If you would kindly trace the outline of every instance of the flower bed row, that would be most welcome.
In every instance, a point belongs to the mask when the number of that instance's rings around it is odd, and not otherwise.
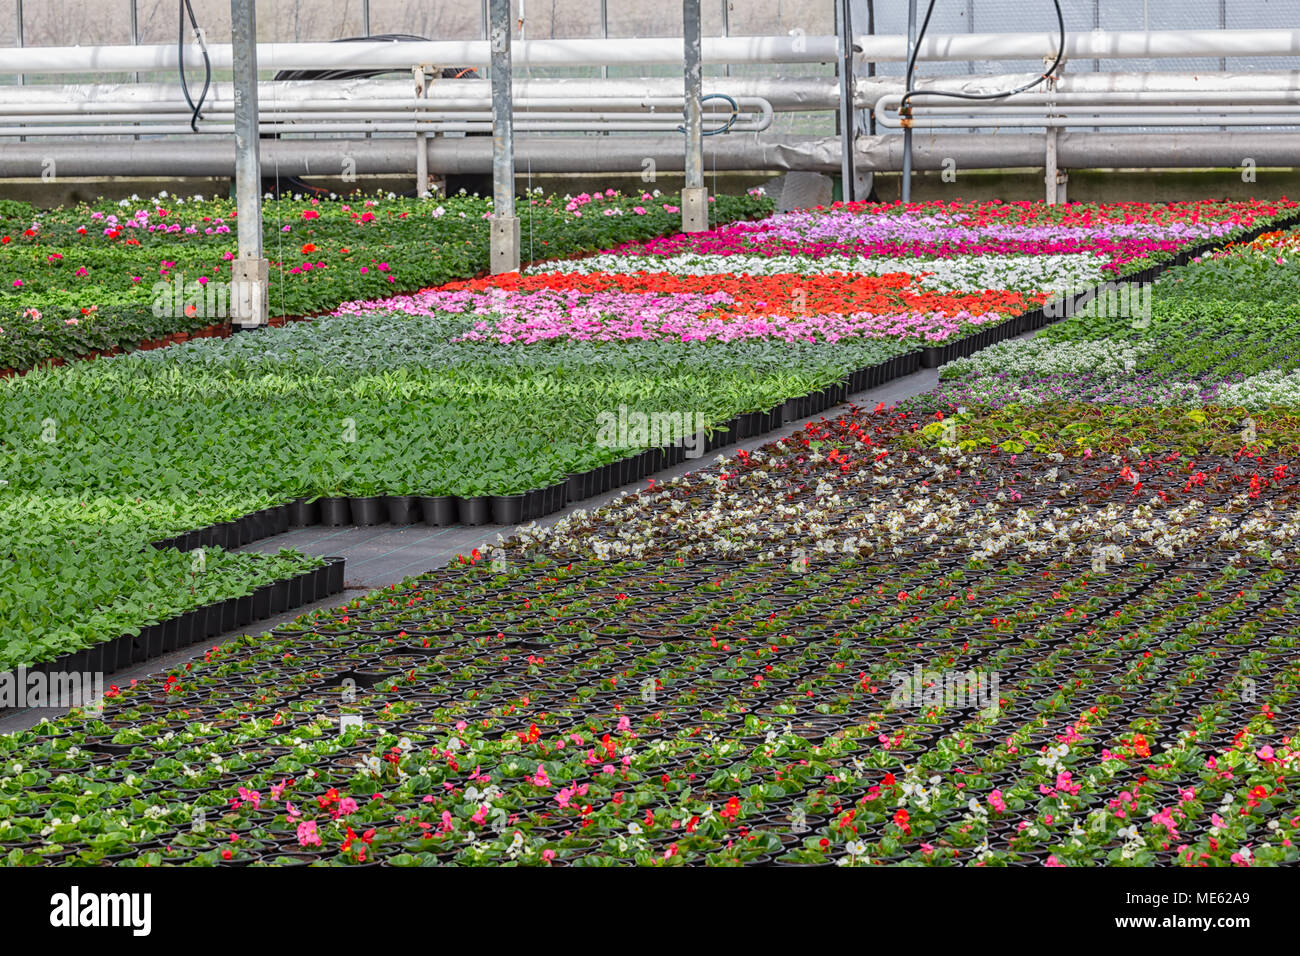
[[[9,864],[220,865],[1066,865],[1279,865],[1297,861],[1296,751],[1300,579],[1294,565],[1257,562],[1249,535],[1269,535],[1256,512],[1290,516],[1298,488],[1288,479],[1254,484],[1240,461],[1199,461],[1207,474],[1180,497],[1185,463],[1117,463],[1002,454],[906,453],[895,442],[921,421],[885,409],[857,412],[506,547],[284,627],[265,637],[228,644],[160,678],[115,690],[98,717],[73,716],[0,741],[0,845]],[[1076,552],[990,552],[968,533],[929,538],[967,499],[988,525],[1019,520],[1047,542],[1064,526]],[[1202,511],[1216,520],[1167,549],[1155,521]],[[1099,570],[1082,545],[1119,542],[1131,553]],[[1125,469],[1153,475],[1137,497]],[[834,518],[863,513],[879,520],[852,527]],[[736,535],[730,548],[716,515],[727,514]],[[1206,562],[1206,541],[1223,542],[1222,557]],[[830,527],[840,548],[818,547]]]
[[[1277,232],[1266,240],[1239,244],[1163,274],[1147,294],[1142,312],[1092,306],[1030,341],[1004,344],[944,368],[942,386],[920,403],[928,409],[965,410],[956,437],[967,449],[995,442],[1001,447],[1071,450],[1114,448],[1119,442],[1186,449],[1298,448],[1290,422],[1300,401],[1300,338],[1296,338],[1295,263],[1280,253],[1297,233]]]
[[[23,202],[0,201],[0,370],[27,369],[46,359],[66,359],[125,348],[206,329],[226,320],[227,293],[218,300],[212,291],[228,279],[236,215],[233,202],[222,198],[183,199],[164,195],[150,200],[137,199],[40,211]],[[402,199],[378,194],[334,201],[268,200],[264,204],[264,245],[271,262],[269,308],[274,317],[315,315],[345,301],[418,289],[487,270],[489,199],[463,195],[431,200]],[[611,243],[660,235],[680,222],[671,197],[623,196],[611,190],[576,203],[553,197],[533,198],[522,212],[530,254],[542,259],[607,248]],[[759,215],[771,209],[770,200],[757,196],[718,196],[709,209],[715,222]]]
[[[0,452],[0,473],[13,476],[0,494],[0,514],[32,551],[45,549],[51,522],[25,518],[48,503],[103,498],[119,533],[101,543],[113,556],[101,564],[120,580],[149,542],[228,544],[202,532],[296,500],[328,523],[426,520],[438,523],[525,520],[640,477],[685,454],[688,440],[713,429],[693,450],[710,450],[793,417],[813,413],[845,393],[1015,334],[1045,292],[928,292],[908,276],[854,277],[841,284],[816,275],[792,289],[789,276],[749,283],[730,279],[711,295],[699,279],[564,274],[506,279],[497,290],[477,281],[398,300],[352,304],[336,318],[229,340],[197,343],[23,379],[3,392],[4,412],[17,434]],[[113,596],[111,619],[99,613],[112,586],[92,566],[96,614],[77,613],[75,632],[59,618],[66,605],[38,584],[9,612],[15,628],[65,652],[147,626],[151,614],[123,594]],[[645,435],[614,443],[599,440],[598,414],[624,409],[693,411],[692,427],[667,443]],[[935,310],[898,321],[872,312],[893,305]],[[909,229],[928,225],[924,208],[890,215]],[[870,219],[863,206],[835,210],[824,219]],[[159,241],[142,213],[134,217],[142,242]],[[1247,218],[1218,223],[1214,229],[1239,237]],[[167,602],[182,612],[198,605],[191,594]],[[75,537],[93,535],[94,523],[75,523]],[[347,219],[352,228],[370,228],[363,214]],[[1270,215],[1277,210],[1259,207],[1248,222]],[[845,316],[824,308],[862,308]],[[794,218],[814,230],[820,219]],[[324,212],[304,219],[314,229]],[[243,587],[266,583],[255,574]]]

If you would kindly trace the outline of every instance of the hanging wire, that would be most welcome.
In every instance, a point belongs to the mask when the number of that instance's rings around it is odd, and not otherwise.
[[[900,112],[908,108],[910,100],[913,96],[920,94],[970,100],[989,100],[1006,98],[1031,89],[1054,75],[1063,57],[1066,36],[1061,6],[1059,0],[1053,0],[1056,16],[1058,20],[1059,40],[1058,49],[1054,60],[1050,68],[1034,79],[1014,89],[988,93],[970,93],[951,91],[928,90],[924,91],[914,88],[910,88],[919,50],[930,21],[934,8],[935,0],[930,0],[925,17],[912,48],[907,64],[905,76],[905,85],[909,87],[905,92],[900,102]]]
[[[186,103],[193,111],[190,124],[192,131],[198,132],[197,123],[202,118],[201,110],[211,85],[212,72],[210,59],[202,31],[198,27],[195,15],[189,0],[179,0],[178,15],[178,62],[180,83]],[[185,22],[187,14],[195,40],[199,44],[203,59],[205,75],[203,87],[196,103],[190,95],[185,70]]]

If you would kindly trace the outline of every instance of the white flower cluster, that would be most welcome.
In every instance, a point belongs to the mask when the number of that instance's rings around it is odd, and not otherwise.
[[[1279,370],[1269,370],[1250,377],[1241,382],[1225,386],[1219,391],[1219,404],[1226,406],[1237,406],[1253,409],[1266,408],[1270,406],[1300,406],[1300,370],[1286,372]]]
[[[971,356],[957,359],[944,366],[940,374],[943,379],[973,380],[1012,370],[1018,375],[1039,375],[1089,373],[1100,375],[1130,374],[1135,372],[1142,360],[1154,350],[1149,342],[1128,342],[1106,338],[1065,342],[1054,342],[1036,338],[1001,342],[982,349]]]

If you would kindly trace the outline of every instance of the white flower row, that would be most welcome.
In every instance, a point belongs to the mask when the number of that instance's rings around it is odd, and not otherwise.
[[[1036,338],[993,344],[968,357],[958,359],[944,366],[940,374],[943,379],[973,380],[1010,371],[1020,375],[1046,375],[1090,372],[1099,375],[1115,375],[1135,372],[1139,364],[1155,348],[1148,342],[1126,342],[1121,340],[1105,339],[1059,342]]]
[[[1212,508],[1196,497],[1169,504],[1154,496],[1125,497],[1097,506],[1073,502],[1070,475],[1059,476],[1055,468],[1017,486],[1007,486],[996,469],[978,455],[894,453],[888,460],[845,473],[830,468],[819,479],[814,500],[792,500],[807,478],[800,473],[737,468],[738,463],[719,457],[720,470],[689,475],[635,495],[623,495],[596,513],[578,511],[545,530],[532,526],[520,530],[516,545],[526,551],[609,560],[652,558],[666,551],[684,557],[792,560],[852,556],[898,560],[922,548],[932,554],[956,553],[978,558],[1005,556],[1074,560],[1093,560],[1099,547],[1115,548],[1127,561],[1217,550],[1235,555],[1266,554],[1274,560],[1300,555],[1300,510],[1275,514],[1266,503],[1245,523],[1242,519],[1252,503],[1244,493],[1225,506]],[[997,482],[999,488],[983,501],[971,495],[974,479]],[[780,445],[773,457],[758,451],[751,457],[762,465],[782,463]],[[1031,493],[1051,492],[1049,500],[1035,507],[1020,499]]]
[[[1269,370],[1250,377],[1241,382],[1226,386],[1219,391],[1219,404],[1226,406],[1238,406],[1254,409],[1276,406],[1300,407],[1300,370],[1288,372],[1280,370]]]
[[[876,275],[899,272],[914,275],[926,273],[920,283],[927,288],[946,291],[975,292],[993,289],[1019,291],[1065,291],[1088,287],[1106,278],[1100,257],[1088,254],[1029,256],[958,256],[944,259],[783,256],[710,255],[693,253],[667,257],[600,255],[578,260],[529,266],[529,274],[552,273],[587,274],[595,272],[630,273],[669,273],[679,275],[752,275],[842,273]]]

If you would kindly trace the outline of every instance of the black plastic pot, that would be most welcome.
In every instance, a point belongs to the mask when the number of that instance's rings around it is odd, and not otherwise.
[[[385,523],[388,517],[386,499],[382,496],[369,496],[350,499],[350,507],[353,523],[359,526],[370,526]]]
[[[422,520],[420,500],[417,496],[409,495],[392,495],[384,497],[389,524],[402,526],[414,524]]]
[[[300,575],[301,585],[300,601],[302,605],[307,605],[326,595],[318,592],[317,588],[318,572],[324,569],[314,569]]]
[[[542,516],[542,493],[540,489],[534,489],[523,494],[520,507],[521,521],[529,521]]]
[[[523,520],[524,508],[526,495],[521,494],[493,496],[491,500],[491,511],[493,524],[514,525]]]
[[[221,634],[224,614],[224,602],[217,602],[206,606],[206,612],[205,637],[210,637]]]
[[[208,606],[202,606],[189,613],[190,622],[189,645],[203,641],[207,635],[209,612]]]
[[[328,583],[328,594],[340,593],[344,588],[344,577],[345,559],[341,557],[324,557],[328,571],[327,579]]]
[[[345,497],[323,497],[318,500],[320,515],[320,524],[329,527],[336,527],[348,525],[351,521],[351,508],[349,499]]]
[[[257,587],[252,596],[252,615],[254,620],[260,620],[270,616],[271,596],[273,585],[268,584]]]
[[[300,497],[286,506],[289,526],[300,527],[315,525],[321,522],[321,512],[319,500],[308,500]]]
[[[422,517],[426,525],[444,527],[454,525],[458,522],[458,501],[455,496],[426,496],[419,499]]]
[[[461,524],[487,524],[491,519],[491,497],[484,494],[471,498],[461,498],[459,512]]]
[[[179,646],[179,635],[180,623],[179,618],[173,618],[162,623],[162,639],[161,648],[164,653],[176,650]]]

